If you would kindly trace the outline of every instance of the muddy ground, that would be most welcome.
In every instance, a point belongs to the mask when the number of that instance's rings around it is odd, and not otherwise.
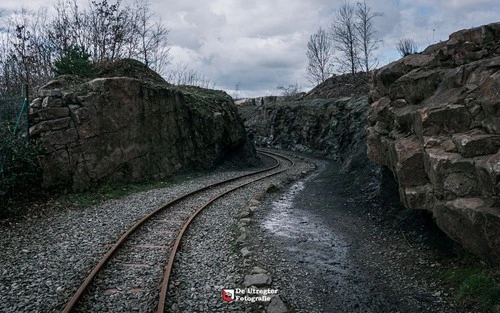
[[[460,248],[437,229],[429,215],[424,212],[404,209],[399,201],[396,186],[388,174],[381,169],[371,166],[353,170],[349,173],[342,173],[339,164],[328,160],[313,159],[318,168],[314,174],[303,180],[283,188],[281,192],[271,194],[256,213],[251,229],[255,236],[248,237],[250,250],[255,252],[257,265],[268,270],[273,278],[273,286],[279,289],[281,298],[292,312],[467,312],[453,303],[454,290],[444,284],[443,269],[452,266],[462,252]]]

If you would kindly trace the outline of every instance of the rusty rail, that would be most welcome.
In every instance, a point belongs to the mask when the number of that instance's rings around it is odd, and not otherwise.
[[[260,178],[247,182],[241,184],[225,192],[219,194],[211,199],[206,203],[195,211],[184,224],[178,235],[170,253],[169,259],[164,271],[164,277],[161,286],[159,303],[157,313],[163,313],[165,309],[166,299],[170,277],[171,271],[172,271],[176,253],[185,232],[194,218],[203,210],[217,200],[222,197],[236,190],[255,182],[278,174],[288,170],[288,168],[272,173]],[[274,158],[273,155],[286,159],[292,163],[290,168],[294,166],[294,162],[290,158],[274,153],[258,151],[260,153]]]
[[[174,204],[195,194],[236,180],[272,170],[280,166],[280,161],[275,156],[281,157],[291,162],[291,168],[295,163],[289,158],[275,153],[269,152],[258,151],[258,153],[272,158],[276,160],[276,164],[267,168],[255,171],[229,179],[218,182],[195,190],[184,194],[166,203],[143,217],[135,223],[124,233],[120,237],[116,242],[100,260],[88,275],[72,297],[66,305],[62,312],[67,313],[71,312],[85,292],[86,290],[102,267],[109,261],[118,249],[126,240],[131,234],[147,221],[160,212],[166,209]],[[166,298],[166,294],[168,287],[168,283],[175,255],[183,235],[190,223],[196,216],[202,210],[218,199],[231,192],[256,181],[261,180],[288,170],[287,168],[239,185],[226,192],[220,194],[195,211],[184,224],[179,234],[171,251],[168,263],[165,269],[165,273],[161,288],[158,310],[158,312],[163,312]]]

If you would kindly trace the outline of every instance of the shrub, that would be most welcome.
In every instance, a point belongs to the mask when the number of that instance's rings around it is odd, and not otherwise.
[[[76,46],[71,46],[64,51],[64,55],[59,60],[55,61],[54,66],[54,72],[58,75],[75,75],[83,77],[91,77],[95,75],[96,69],[89,59],[90,55],[81,48]]]
[[[41,169],[37,160],[38,154],[38,148],[26,140],[13,135],[11,131],[6,127],[1,127],[0,132],[0,216],[4,217],[10,213],[13,205],[17,202],[22,201],[29,200],[41,194]]]
[[[500,313],[500,285],[490,275],[489,270],[478,267],[469,267],[465,268],[448,270],[445,274],[446,279],[459,287],[456,295],[456,299],[473,306],[478,309],[484,312],[489,312]]]
[[[402,57],[418,53],[418,47],[416,43],[413,39],[405,38],[399,40],[396,46],[397,51],[399,52]]]

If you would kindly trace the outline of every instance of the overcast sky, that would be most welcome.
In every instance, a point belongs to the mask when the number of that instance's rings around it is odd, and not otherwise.
[[[276,93],[275,88],[279,85],[288,85],[297,83],[303,90],[308,90],[312,87],[306,77],[306,46],[310,36],[320,27],[329,27],[340,1],[303,0],[151,0],[153,11],[164,20],[170,29],[171,58],[173,63],[185,62],[215,83],[215,89],[223,89],[233,96],[235,86],[239,82],[240,96],[261,96]],[[380,67],[399,58],[394,46],[400,38],[414,38],[421,49],[434,42],[447,39],[450,33],[462,29],[500,21],[500,5],[498,0],[367,0],[368,5],[385,15],[375,21],[381,43],[378,53]],[[0,8],[11,10],[19,7],[38,8],[42,2],[33,0],[1,0]],[[42,3],[48,6],[51,0],[47,0]],[[88,0],[78,0],[84,3]]]

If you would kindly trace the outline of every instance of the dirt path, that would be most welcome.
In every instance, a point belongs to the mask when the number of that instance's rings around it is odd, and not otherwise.
[[[354,185],[349,183],[362,173],[356,173],[346,176],[340,173],[338,164],[321,160],[314,160],[319,170],[305,180],[284,188],[284,194],[278,193],[267,198],[261,210],[257,211],[253,225],[253,233],[258,235],[250,237],[250,250],[255,251],[257,265],[269,270],[274,280],[273,286],[279,289],[281,298],[292,312],[462,312],[449,303],[450,291],[443,289],[439,272],[440,263],[452,246],[447,239],[430,224],[420,213],[400,211],[393,189],[382,187],[381,196],[369,200],[370,182]]]

